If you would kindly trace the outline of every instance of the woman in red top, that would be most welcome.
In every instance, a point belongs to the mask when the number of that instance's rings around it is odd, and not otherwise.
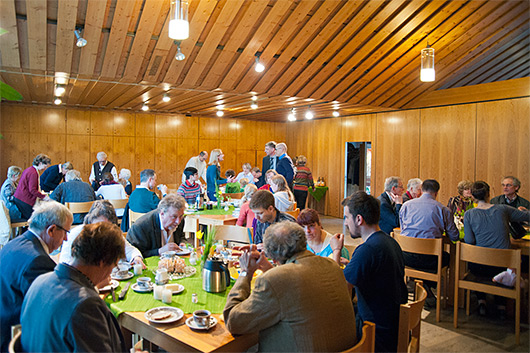
[[[301,154],[296,161],[296,173],[294,177],[293,184],[293,192],[297,203],[297,207],[301,210],[305,208],[308,191],[309,186],[314,192],[314,183],[312,174],[309,168],[305,166],[307,162],[307,158]]]
[[[49,197],[40,192],[39,181],[39,174],[47,168],[51,163],[51,158],[44,154],[40,154],[35,157],[32,166],[23,171],[20,181],[14,195],[14,202],[21,213],[22,218],[26,220],[30,218],[37,198],[49,201]]]
[[[249,207],[249,203],[252,196],[257,190],[256,186],[252,184],[246,184],[244,191],[245,192],[243,197],[241,200],[241,204],[239,216],[236,225],[241,226],[245,226],[251,229],[255,215]]]

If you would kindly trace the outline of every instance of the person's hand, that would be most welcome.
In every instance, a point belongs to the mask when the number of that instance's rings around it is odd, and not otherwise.
[[[523,206],[519,206],[518,209],[522,211],[528,211],[528,209]]]
[[[44,196],[43,201],[51,201],[51,197],[50,199],[49,195],[45,195],[45,198]]]
[[[334,235],[333,235],[330,240],[330,245],[332,250],[335,251],[341,251],[343,247],[344,241],[344,234],[339,233]]]
[[[343,257],[340,257],[340,264],[345,266],[349,264],[350,261],[347,259]]]
[[[95,286],[99,289],[103,288],[108,285],[109,285],[111,280],[110,276],[106,278]]]
[[[168,190],[168,187],[166,185],[162,184],[159,187],[160,190],[163,195],[166,195]]]
[[[259,243],[258,245],[257,243],[257,249],[260,251],[262,251],[264,247],[263,243]]]
[[[261,258],[262,254],[257,251],[256,245],[252,244],[247,249],[243,250],[243,254],[239,258],[240,267],[242,271],[246,271],[249,278],[252,278],[253,274],[259,267],[258,260]]]
[[[269,270],[273,268],[273,266],[267,258],[264,253],[265,252],[261,252],[260,257],[257,262],[258,265],[260,270],[264,273]]]
[[[142,257],[138,256],[136,257],[132,260],[132,264],[141,264],[143,269],[146,269],[147,268],[144,262]]]
[[[403,200],[402,195],[398,195],[391,192],[390,191],[390,195],[392,200],[395,204],[403,204]]]
[[[179,251],[183,250],[175,243],[172,242],[168,243],[159,249],[159,255],[167,251]]]

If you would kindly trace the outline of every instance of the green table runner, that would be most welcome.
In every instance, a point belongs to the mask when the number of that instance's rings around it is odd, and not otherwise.
[[[320,201],[325,194],[329,188],[326,186],[316,186],[315,189],[315,191],[313,191],[309,188],[308,190],[309,192],[314,198],[317,202]]]
[[[191,215],[231,215],[234,211],[234,207],[232,206],[230,206],[228,211],[225,211],[224,208],[218,209],[214,207],[213,209],[209,210],[206,209],[202,211],[199,211],[190,213],[186,213],[186,214]]]
[[[167,306],[178,307],[187,314],[192,313],[196,310],[205,309],[217,314],[222,312],[226,302],[226,298],[232,286],[232,283],[223,293],[208,293],[202,289],[202,278],[200,272],[200,265],[194,266],[197,270],[196,274],[190,277],[177,280],[172,280],[168,283],[179,283],[185,287],[184,291],[179,294],[173,294],[171,304],[164,303],[160,300],[155,300],[153,296],[153,292],[143,293],[134,292],[131,287],[136,281],[138,277],[150,277],[154,284],[154,276],[153,269],[155,273],[158,266],[159,257],[151,257],[146,259],[147,270],[146,268],[141,276],[135,276],[128,281],[121,281],[119,286],[116,290],[116,298],[127,282],[131,282],[131,286],[128,291],[125,300],[120,300],[113,302],[110,294],[104,299],[116,317],[124,311],[146,311],[152,308],[162,306]],[[192,303],[192,293],[196,293],[198,297],[198,303]],[[189,265],[189,260],[185,257],[186,265]]]

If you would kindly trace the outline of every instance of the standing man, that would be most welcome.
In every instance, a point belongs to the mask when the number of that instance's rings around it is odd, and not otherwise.
[[[400,226],[399,219],[399,212],[403,203],[402,195],[404,191],[403,183],[401,178],[396,176],[392,176],[385,179],[384,189],[385,191],[377,198],[380,202],[380,215],[379,226],[382,231],[388,234],[392,232],[394,228],[398,228]]]
[[[403,196],[403,203],[407,202],[408,201],[419,197],[423,194],[421,189],[422,185],[422,180],[418,178],[409,179],[409,180],[407,184],[407,191]]]
[[[98,152],[97,157],[97,162],[94,163],[91,169],[91,173],[89,179],[89,181],[93,187],[94,191],[97,191],[99,187],[103,177],[104,173],[108,172],[112,174],[114,178],[114,180],[118,180],[118,176],[117,171],[115,165],[107,160],[108,156],[105,152]]]
[[[354,286],[357,297],[357,334],[360,336],[363,321],[370,321],[376,324],[375,352],[396,352],[398,339],[400,305],[407,302],[408,298],[407,288],[404,279],[404,266],[402,250],[399,245],[393,238],[381,231],[378,225],[380,210],[380,206],[378,200],[362,191],[357,191],[343,201],[345,222],[352,238],[362,238],[363,243],[356,248],[349,263],[344,270],[344,275],[350,287]],[[331,239],[330,244],[333,250],[333,258],[339,264],[345,235],[337,234]]]
[[[228,330],[233,334],[259,333],[259,352],[334,352],[343,351],[353,346],[356,342],[354,313],[350,295],[340,268],[330,259],[314,255],[306,249],[306,239],[304,231],[298,224],[290,222],[280,222],[269,227],[264,237],[264,251],[278,266],[274,267],[269,263],[263,252],[259,253],[254,245],[240,257],[241,272],[234,286],[231,290],[223,313]],[[259,267],[264,273],[257,278],[255,288],[251,291],[251,282],[254,273]]]
[[[265,174],[267,171],[271,169],[276,170],[277,165],[276,148],[276,142],[274,141],[268,141],[265,146],[265,151],[266,155],[267,156],[263,157],[262,164],[262,170],[263,174]],[[262,175],[260,178],[259,184],[261,185],[265,185],[266,184],[265,175]]]
[[[284,176],[287,182],[290,189],[292,190],[292,186],[294,177],[294,166],[291,157],[287,153],[287,145],[284,143],[278,143],[276,146],[276,154],[278,161],[276,168],[276,171],[280,174]]]
[[[20,323],[20,315],[23,300],[32,282],[40,275],[52,271],[56,265],[49,254],[58,248],[67,237],[67,233],[70,229],[73,219],[72,213],[62,204],[55,202],[46,202],[36,208],[29,220],[29,230],[20,236],[7,243],[0,253],[0,265],[2,269],[0,273],[0,321],[0,351],[7,352],[9,342],[11,338],[11,326]]]
[[[503,195],[496,196],[490,200],[490,204],[505,204],[519,209],[523,211],[530,209],[530,202],[527,200],[519,196],[518,194],[521,184],[520,180],[516,177],[512,176],[506,176],[501,180],[501,185],[503,189]]]
[[[47,168],[40,177],[40,184],[42,191],[46,192],[50,192],[54,190],[64,179],[64,177],[68,171],[73,170],[73,166],[71,162],[66,162],[63,164],[54,165]]]
[[[199,178],[201,178],[203,183],[206,183],[206,173],[207,165],[206,161],[208,158],[208,152],[206,151],[201,151],[199,155],[194,157],[191,157],[188,161],[185,167],[186,168],[191,167],[196,168],[198,172]],[[183,172],[182,179],[182,183],[185,183],[187,179],[186,180],[186,176]],[[200,183],[200,179],[198,179],[197,182]]]
[[[258,190],[253,195],[249,204],[249,207],[255,215],[255,218],[252,226],[254,230],[254,238],[253,240],[254,244],[259,244],[263,243],[263,236],[266,230],[271,224],[283,221],[287,221],[296,222],[295,218],[288,214],[279,211],[275,206],[275,199],[272,193],[267,190]]]

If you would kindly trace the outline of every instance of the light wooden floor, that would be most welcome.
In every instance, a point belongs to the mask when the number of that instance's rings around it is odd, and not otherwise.
[[[520,345],[515,345],[514,320],[509,314],[507,320],[501,321],[493,315],[484,317],[480,317],[477,312],[472,312],[470,316],[466,316],[465,312],[462,308],[459,313],[459,326],[456,330],[453,326],[453,316],[452,307],[448,306],[446,310],[442,310],[441,322],[437,324],[435,309],[429,311],[424,309],[422,315],[424,320],[422,324],[420,352],[530,352],[530,340],[528,323],[523,323],[524,318],[522,318],[521,328]],[[343,227],[343,220],[339,218],[321,216],[321,221],[324,229],[333,234],[345,232],[346,244],[357,245],[361,243],[361,239],[352,239]]]

